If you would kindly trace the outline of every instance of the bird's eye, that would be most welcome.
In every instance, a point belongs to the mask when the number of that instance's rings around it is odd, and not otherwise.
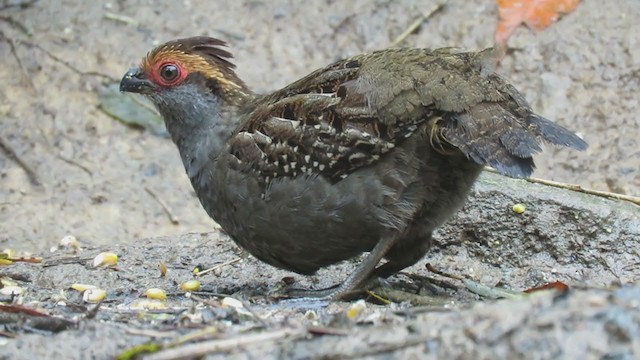
[[[180,75],[180,71],[178,67],[176,65],[172,64],[164,64],[160,69],[160,75],[165,82],[170,83],[171,83],[178,79]]]

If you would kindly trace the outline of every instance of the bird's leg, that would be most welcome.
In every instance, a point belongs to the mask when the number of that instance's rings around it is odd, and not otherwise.
[[[432,239],[432,234],[430,229],[419,233],[412,238],[411,237],[405,238],[388,251],[385,256],[388,261],[374,270],[371,276],[372,280],[379,278],[387,278],[420,261],[428,251],[431,245]]]
[[[399,239],[399,233],[396,232],[383,236],[374,248],[364,260],[343,283],[330,288],[318,290],[296,290],[289,292],[289,295],[306,297],[323,298],[329,300],[339,300],[344,299],[358,292],[366,283],[370,278],[374,270],[380,261]]]

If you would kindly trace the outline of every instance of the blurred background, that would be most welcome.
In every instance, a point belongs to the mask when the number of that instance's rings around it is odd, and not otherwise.
[[[0,1],[0,151],[0,247],[34,251],[45,250],[70,233],[86,244],[128,243],[140,238],[212,230],[215,226],[200,206],[185,175],[178,153],[168,138],[143,128],[128,126],[106,114],[100,106],[105,91],[119,81],[124,72],[154,46],[169,39],[205,34],[227,41],[236,60],[238,74],[257,92],[271,91],[339,58],[388,47],[425,12],[438,8],[398,45],[410,47],[462,47],[474,50],[492,46],[499,13],[495,1],[450,0],[438,9],[439,0],[317,1],[94,1],[65,0],[13,1]],[[585,153],[549,147],[537,160],[538,168],[534,176],[612,192],[640,195],[640,115],[640,0],[622,0],[604,3],[596,0],[583,0],[575,11],[540,33],[519,26],[509,41],[509,50],[497,70],[522,91],[537,112],[582,135],[591,145]]]

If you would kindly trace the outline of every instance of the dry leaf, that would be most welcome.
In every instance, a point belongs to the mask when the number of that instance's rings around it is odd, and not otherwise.
[[[523,292],[527,293],[531,293],[539,291],[548,290],[555,290],[561,293],[565,293],[569,291],[569,286],[559,281],[555,281],[555,282],[545,284],[541,286],[533,288],[528,289]]]
[[[496,0],[498,7],[500,19],[496,29],[495,40],[497,45],[505,50],[508,39],[516,28],[523,23],[535,31],[541,31],[559,19],[561,15],[572,12],[577,6],[580,0]]]

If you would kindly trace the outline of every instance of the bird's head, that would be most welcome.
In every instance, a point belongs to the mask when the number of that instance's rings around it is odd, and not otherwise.
[[[223,40],[207,37],[192,37],[167,42],[151,50],[143,59],[139,67],[131,68],[123,77],[120,84],[120,91],[138,93],[149,97],[163,113],[165,107],[192,104],[199,101],[200,97],[213,97],[217,101],[233,105],[241,101],[251,93],[246,86],[237,76],[234,71],[235,66],[230,62],[232,55],[221,47],[227,46]]]

